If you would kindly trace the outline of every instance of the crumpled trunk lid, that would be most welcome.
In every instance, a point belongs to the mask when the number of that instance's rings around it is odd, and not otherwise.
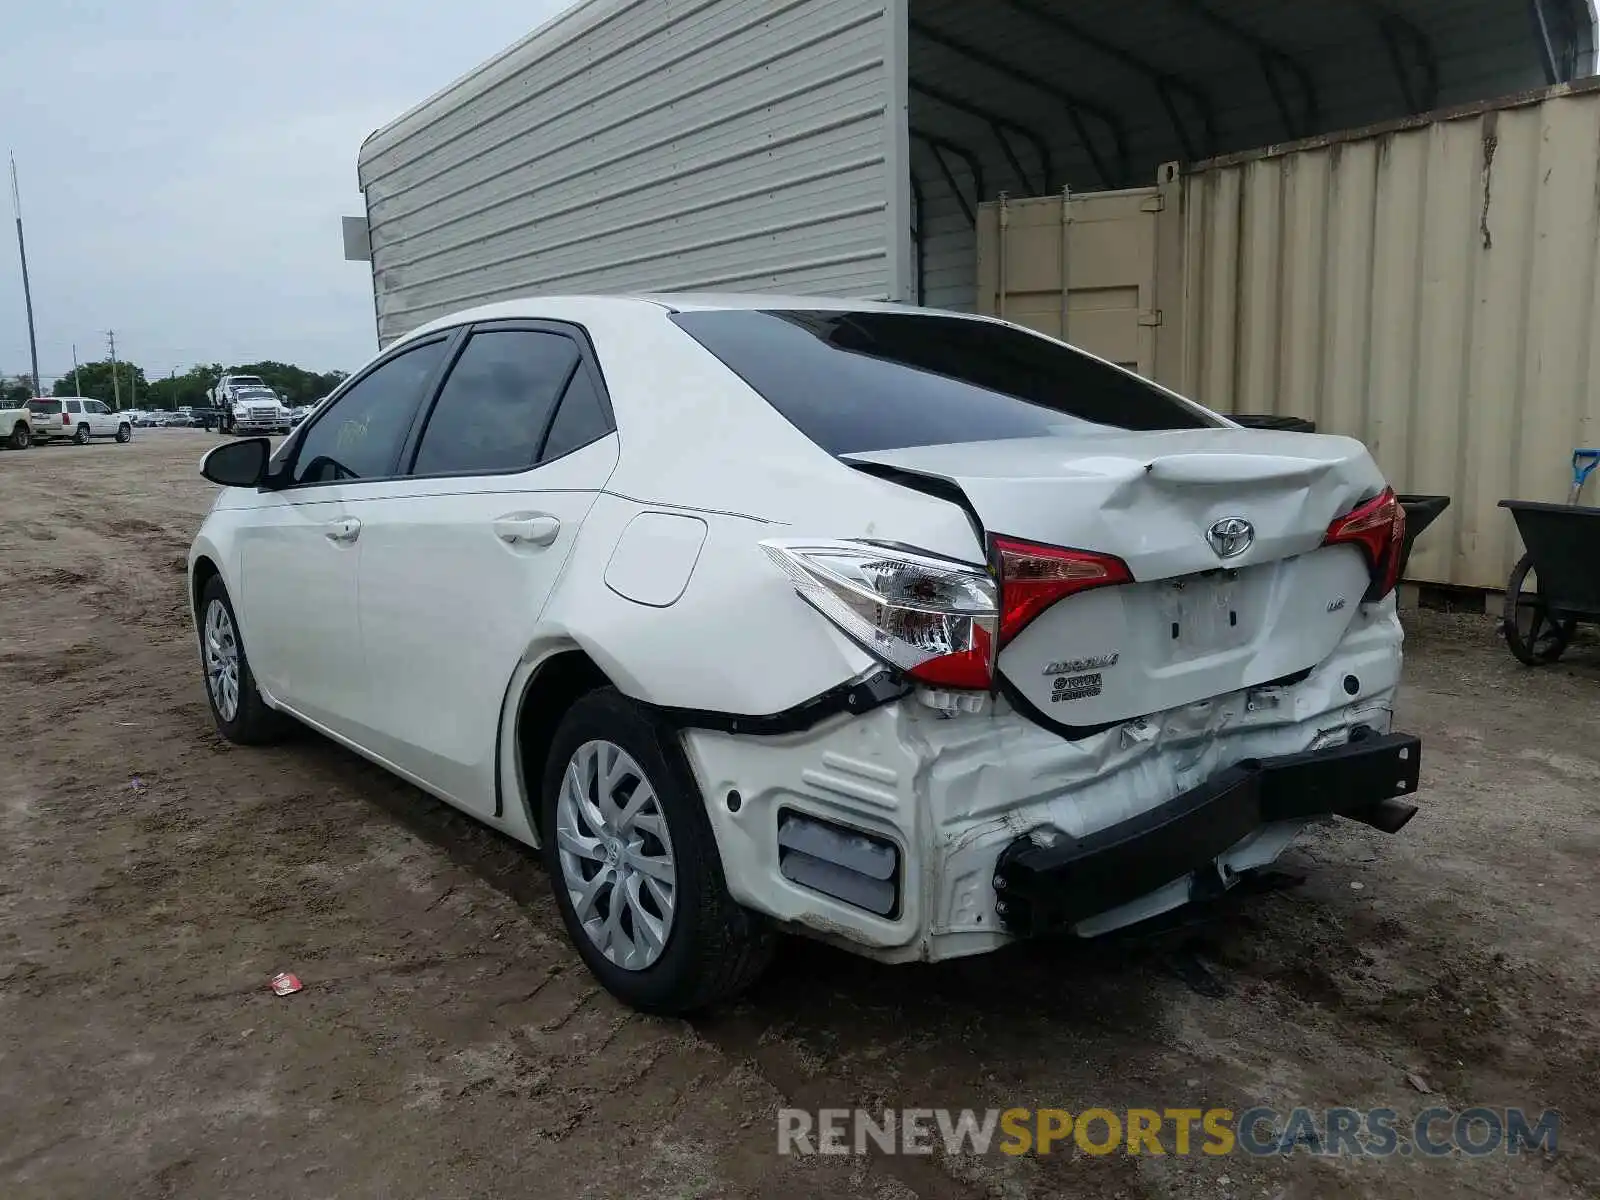
[[[1367,561],[1356,547],[1322,545],[1329,523],[1384,488],[1384,481],[1362,443],[1348,438],[1223,428],[1146,433],[1120,432],[922,447],[848,455],[850,463],[933,479],[958,488],[987,534],[1116,556],[1128,565],[1134,582],[1068,596],[1038,616],[999,652],[998,669],[1014,700],[1046,723],[1075,728],[1103,726],[1263,684],[1310,668],[1333,652],[1357,614],[1370,577]]]

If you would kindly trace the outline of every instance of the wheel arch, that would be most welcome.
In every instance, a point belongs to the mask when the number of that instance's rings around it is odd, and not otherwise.
[[[543,646],[536,657],[524,656],[509,682],[502,718],[498,815],[508,816],[507,809],[517,806],[535,845],[543,845],[542,808],[539,794],[544,765],[562,717],[581,696],[616,683],[579,643],[565,639]]]
[[[201,622],[200,603],[204,590],[212,578],[222,576],[220,567],[209,552],[202,551],[193,558],[190,568],[190,582],[189,595],[191,615],[197,631]]]

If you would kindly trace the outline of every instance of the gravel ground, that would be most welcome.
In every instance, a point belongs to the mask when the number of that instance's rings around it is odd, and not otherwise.
[[[312,734],[268,751],[231,748],[210,727],[182,594],[184,552],[212,494],[193,470],[210,434],[144,430],[131,446],[49,447],[0,455],[0,707],[8,737],[0,792],[0,1194],[10,1198],[225,1196],[1046,1197],[1572,1197],[1600,1195],[1600,884],[1600,646],[1590,639],[1549,672],[1516,667],[1485,618],[1413,613],[1401,725],[1425,737],[1423,812],[1399,838],[1344,824],[1316,833],[1284,860],[1299,886],[1231,897],[1175,927],[1093,944],[1037,944],[941,967],[882,968],[815,945],[794,942],[747,1002],[692,1022],[640,1018],[599,993],[568,944],[534,856]],[[1561,1110],[1561,1153],[1465,1160],[1106,1156],[779,1158],[773,1116],[778,1105],[1153,1107],[1388,1106],[1410,1115],[1433,1103]],[[306,991],[280,1000],[265,981],[285,968],[301,974]]]

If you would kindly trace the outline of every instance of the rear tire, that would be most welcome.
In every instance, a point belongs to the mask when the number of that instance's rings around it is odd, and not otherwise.
[[[32,443],[31,428],[26,422],[18,421],[14,427],[8,439],[8,444],[11,449],[22,450],[29,448]]]
[[[267,706],[259,691],[240,635],[231,600],[220,576],[212,576],[203,589],[199,605],[200,647],[204,687],[215,724],[226,739],[239,745],[267,745],[282,739],[289,726],[289,719]]]
[[[74,436],[74,441],[79,445],[88,445],[91,439],[90,427],[86,424],[80,424],[77,428],[76,432]]]
[[[119,425],[115,438],[118,443],[126,444],[132,440],[131,426],[125,422]]]
[[[746,989],[770,961],[776,938],[765,922],[729,897],[705,804],[673,729],[610,687],[580,697],[558,726],[542,776],[542,852],[567,931],[592,974],[617,998],[643,1012],[678,1016],[701,1009]],[[662,879],[670,877],[670,912],[664,916]],[[642,787],[655,793],[634,818]]]

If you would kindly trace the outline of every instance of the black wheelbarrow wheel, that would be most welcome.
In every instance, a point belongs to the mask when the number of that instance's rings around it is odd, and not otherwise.
[[[1535,589],[1536,575],[1531,554],[1525,554],[1516,565],[1507,584],[1502,627],[1509,649],[1518,660],[1530,666],[1548,666],[1559,660],[1572,640],[1577,624],[1576,619],[1564,619],[1552,614],[1547,605]]]

